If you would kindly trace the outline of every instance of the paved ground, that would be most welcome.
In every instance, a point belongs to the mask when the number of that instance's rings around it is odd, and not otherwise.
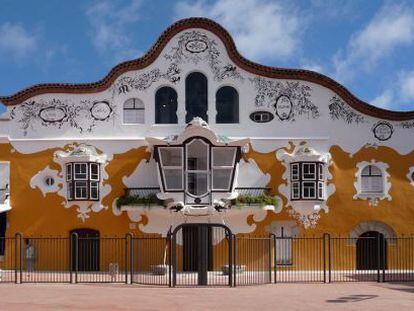
[[[75,310],[202,310],[252,310],[256,311],[273,310],[356,310],[395,311],[414,310],[414,283],[391,284],[387,283],[348,283],[344,284],[283,284],[230,288],[175,288],[143,287],[127,285],[97,284],[98,285],[28,284],[15,285],[11,284],[0,284],[0,310],[60,310],[64,309]]]

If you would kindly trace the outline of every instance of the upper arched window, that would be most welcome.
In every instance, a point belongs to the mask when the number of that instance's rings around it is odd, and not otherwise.
[[[367,165],[362,169],[361,174],[361,193],[381,193],[384,191],[384,187],[383,176],[381,169],[374,165]]]
[[[162,87],[156,92],[155,99],[155,123],[160,124],[173,124],[178,123],[177,114],[177,93],[173,88],[169,87]]]
[[[139,99],[135,98],[131,98],[126,101],[123,106],[123,119],[125,124],[144,124],[145,122],[145,110],[144,103]]]
[[[228,86],[224,86],[219,89],[216,94],[216,109],[217,113],[216,118],[216,123],[239,123],[239,98],[237,90],[232,87]]]
[[[186,123],[190,122],[194,117],[201,117],[204,121],[208,122],[207,109],[208,111],[208,93],[207,80],[206,76],[199,72],[193,72],[187,76],[185,86],[186,84]]]

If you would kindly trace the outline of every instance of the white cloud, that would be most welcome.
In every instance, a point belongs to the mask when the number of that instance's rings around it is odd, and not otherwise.
[[[296,55],[299,47],[300,32],[304,18],[300,18],[293,8],[288,8],[279,1],[257,0],[217,0],[212,3],[201,0],[194,3],[182,1],[177,3],[175,9],[178,18],[194,16],[202,16],[210,18],[220,23],[230,32],[234,39],[237,47],[244,56],[256,60],[286,58]]]
[[[132,0],[126,5],[119,6],[115,1],[109,0],[105,0],[101,1],[96,1],[87,9],[86,14],[92,29],[90,33],[93,45],[101,54],[109,55],[117,61],[138,57],[141,53],[136,49],[134,48],[130,38],[128,26],[139,20],[141,16],[140,11],[142,4],[142,0]]]
[[[385,57],[395,50],[396,48],[414,43],[414,12],[406,7],[397,5],[385,5],[380,10],[366,26],[359,32],[352,36],[346,51],[340,51],[334,57],[335,75],[340,81],[351,80],[358,70],[367,72],[376,66],[379,60]]]
[[[410,71],[412,72],[404,72],[400,74],[400,80],[399,78],[400,84],[400,93],[403,100],[408,101],[414,101],[414,71]],[[414,103],[411,104],[414,106]]]
[[[0,54],[8,57],[14,59],[19,59],[33,55],[33,53],[37,48],[38,43],[38,39],[36,35],[30,33],[20,24],[6,23],[0,25]]]
[[[395,106],[394,97],[394,91],[390,89],[387,89],[381,94],[372,100],[371,103],[372,105],[385,109],[391,110],[397,108],[393,106]]]

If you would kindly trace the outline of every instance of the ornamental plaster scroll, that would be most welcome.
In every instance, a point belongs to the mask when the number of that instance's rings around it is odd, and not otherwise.
[[[277,158],[285,168],[285,171],[281,177],[286,181],[278,187],[279,192],[286,198],[286,202],[285,206],[289,214],[300,223],[302,224],[305,229],[317,227],[316,226],[320,218],[320,211],[322,210],[326,213],[328,213],[329,209],[327,202],[329,198],[336,190],[335,186],[328,181],[332,180],[332,175],[329,171],[329,168],[332,164],[330,153],[319,153],[305,144],[307,143],[296,145],[292,153],[290,153],[284,149],[279,149],[276,153]],[[323,201],[312,201],[308,200],[304,201],[291,201],[291,194],[290,169],[290,163],[295,161],[300,161],[321,162],[325,163],[323,174],[326,176],[325,181],[325,196]]]
[[[269,183],[271,178],[269,173],[263,173],[258,166],[252,157],[246,160],[242,159],[240,160],[239,167],[238,177],[235,184],[235,187],[266,187]]]
[[[232,78],[240,81],[244,80],[237,67],[230,63],[223,61],[217,42],[209,36],[206,32],[198,30],[194,30],[190,31],[186,31],[178,37],[177,44],[171,47],[170,51],[164,54],[164,58],[172,63],[170,64],[178,68],[181,64],[190,63],[196,65],[202,62],[206,63],[211,70],[216,81],[221,81],[227,78]]]
[[[360,223],[350,232],[349,237],[349,242],[348,240],[349,245],[356,245],[358,239],[362,234],[367,232],[374,231],[381,233],[387,239],[387,243],[393,245],[396,243],[396,239],[397,235],[393,228],[386,224],[382,222],[376,221],[369,221]]]
[[[261,77],[248,78],[256,90],[255,105],[256,109],[272,108],[280,121],[288,121],[293,122],[298,118],[317,119],[320,115],[319,109],[316,105],[312,103],[311,98],[312,88],[298,81],[289,81],[271,80]]]
[[[407,175],[406,175],[408,179],[409,180],[411,185],[414,186],[414,166],[412,167],[410,167]]]
[[[390,201],[393,199],[389,193],[390,187],[391,189],[390,175],[387,171],[389,165],[385,163],[381,162],[377,162],[377,161],[373,159],[370,161],[364,161],[357,163],[357,171],[355,175],[356,179],[354,185],[356,192],[352,199],[356,200],[359,199],[363,200],[367,200],[369,206],[377,206],[380,200],[386,199]],[[369,165],[373,165],[380,169],[382,174],[383,180],[383,193],[361,193],[361,174],[363,169]]]
[[[56,193],[64,199],[62,205],[66,208],[76,207],[77,215],[80,220],[84,221],[90,217],[90,212],[99,212],[107,207],[102,205],[102,200],[111,192],[111,185],[104,185],[104,181],[108,180],[108,175],[105,168],[108,163],[107,156],[104,154],[99,154],[95,147],[83,144],[70,145],[64,150],[59,150],[54,153],[54,161],[61,166],[59,171],[49,169],[49,166],[39,172],[31,178],[30,185],[33,189],[38,188],[44,196],[48,193]],[[100,163],[100,186],[99,201],[67,201],[67,184],[65,178],[65,164],[68,162],[93,162]],[[55,181],[54,185],[49,187],[45,183],[45,177],[52,177]]]
[[[32,189],[38,188],[42,193],[43,197],[44,197],[49,193],[54,193],[58,192],[62,185],[64,181],[64,179],[59,175],[59,171],[57,170],[52,170],[48,165],[47,167],[40,171],[30,179],[30,185]],[[50,178],[54,181],[52,185],[48,185],[46,182],[46,178]]]
[[[75,99],[75,97],[69,97],[65,99],[59,99],[55,98],[49,99],[41,98],[28,101],[11,109],[10,118],[19,124],[24,136],[27,136],[29,131],[37,131],[42,127],[60,129],[74,128],[78,130],[80,134],[93,132],[94,128],[99,124],[112,121],[116,118],[116,113],[112,102],[106,99],[99,100],[81,99]]]

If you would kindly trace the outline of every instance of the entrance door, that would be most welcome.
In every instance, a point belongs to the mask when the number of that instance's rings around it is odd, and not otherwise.
[[[357,270],[377,270],[378,266],[382,269],[386,269],[387,265],[387,250],[386,239],[384,242],[384,235],[378,232],[374,231],[370,231],[364,233],[358,238],[356,246],[357,260]]]
[[[77,271],[100,271],[100,248],[99,231],[91,229],[78,229],[71,231],[72,243],[72,270],[76,270],[76,262],[77,264]],[[77,242],[74,234],[72,233],[77,233]]]
[[[210,285],[232,285],[232,269],[230,269],[232,258],[232,233],[226,226],[219,224],[184,224],[177,227],[172,234],[172,258],[173,286],[179,285],[183,286]]]

